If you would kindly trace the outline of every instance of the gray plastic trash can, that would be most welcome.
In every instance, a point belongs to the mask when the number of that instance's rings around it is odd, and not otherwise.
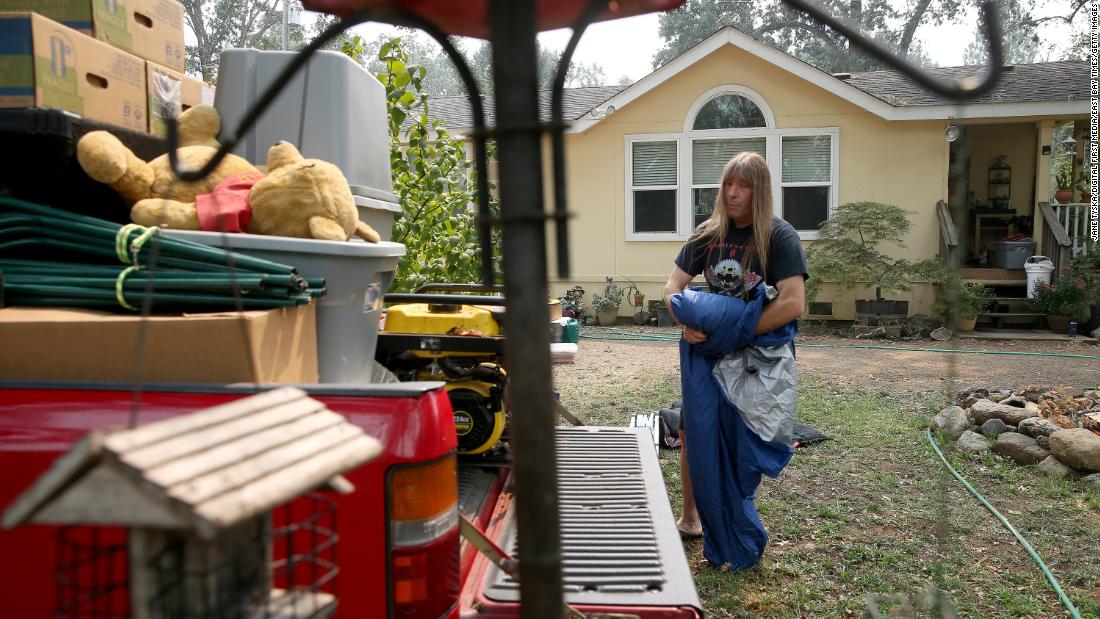
[[[383,296],[392,282],[399,258],[407,251],[403,244],[389,242],[367,243],[357,239],[343,242],[245,234],[225,234],[208,232],[165,230],[165,235],[223,248],[293,266],[305,277],[322,277],[326,279],[326,295],[317,300],[317,325],[319,380],[323,383],[370,383]]]
[[[339,167],[347,179],[353,194],[393,203],[399,202],[392,190],[387,113],[384,86],[363,67],[340,52],[319,51],[307,62],[248,133],[234,152],[255,164],[265,164],[269,147],[281,141],[287,141],[295,145],[305,157],[322,159]],[[223,134],[236,128],[243,117],[297,52],[227,49],[221,53],[215,105],[222,117]]]

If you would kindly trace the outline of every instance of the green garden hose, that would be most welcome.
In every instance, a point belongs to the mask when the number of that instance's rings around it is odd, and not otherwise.
[[[1053,575],[1046,565],[1028,542],[997,509],[996,509],[948,462],[932,435],[931,429],[927,429],[926,434],[927,438],[933,449],[940,459],[958,481],[979,500],[981,504],[997,518],[1005,528],[1009,530],[1026,550],[1039,567],[1041,571],[1056,592],[1073,619],[1081,619],[1080,613],[1066,595]]]

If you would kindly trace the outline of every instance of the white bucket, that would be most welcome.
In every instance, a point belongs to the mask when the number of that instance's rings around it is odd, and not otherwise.
[[[1025,262],[1023,267],[1026,273],[1027,283],[1027,298],[1031,299],[1035,298],[1036,287],[1040,284],[1049,284],[1051,280],[1051,275],[1054,269],[1054,265],[1050,259],[1044,256],[1031,256]]]

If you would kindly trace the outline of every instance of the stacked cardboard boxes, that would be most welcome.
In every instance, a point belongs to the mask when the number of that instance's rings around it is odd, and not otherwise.
[[[205,102],[212,103],[214,90],[201,81],[184,75],[184,20],[182,4],[173,0],[0,0],[0,17],[0,108],[49,107],[67,110],[89,118],[164,136],[164,116]]]

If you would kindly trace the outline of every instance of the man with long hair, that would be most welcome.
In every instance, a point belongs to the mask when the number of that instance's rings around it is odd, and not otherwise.
[[[797,231],[787,222],[773,215],[770,173],[766,161],[757,153],[743,152],[731,159],[724,168],[721,186],[710,218],[699,226],[675,259],[675,267],[665,286],[665,303],[672,310],[671,296],[683,292],[695,276],[703,273],[710,292],[745,299],[751,294],[762,294],[766,284],[778,289],[778,296],[763,307],[755,328],[755,334],[765,334],[796,321],[804,310],[807,267]],[[721,472],[712,470],[715,461],[738,463],[737,458],[709,453],[719,449],[740,451],[740,461],[754,453],[776,458],[775,464],[780,470],[790,456],[790,447],[785,445],[737,446],[734,438],[711,440],[720,430],[716,427],[706,427],[715,417],[691,410],[687,393],[690,382],[699,378],[684,375],[685,400],[681,415],[681,474],[683,486],[683,514],[677,524],[683,537],[696,537],[721,528],[735,537],[744,537],[746,530],[759,529],[756,542],[733,544],[748,547],[748,551],[737,554],[759,557],[767,538],[751,503],[755,497],[755,486],[737,492],[737,499],[747,501],[740,522],[731,522],[729,514],[733,506],[714,505],[718,498],[730,499],[727,492],[708,492],[698,497],[694,491],[700,482],[709,484]],[[701,345],[712,335],[683,324],[683,340],[692,345]],[[708,452],[693,460],[689,459],[687,445],[705,439]],[[715,563],[733,562],[726,558],[716,561],[705,542],[705,555]]]

